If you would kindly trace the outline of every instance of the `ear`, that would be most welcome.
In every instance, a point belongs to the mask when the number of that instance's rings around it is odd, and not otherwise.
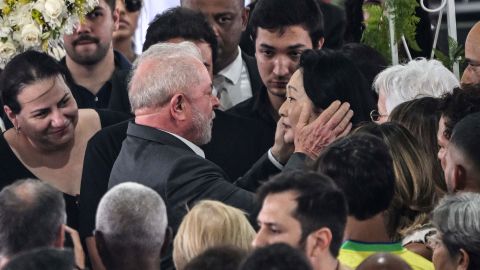
[[[56,248],[62,248],[64,247],[65,235],[65,226],[63,223],[59,228],[58,230],[56,239],[53,245]]]
[[[325,39],[323,36],[322,38],[320,38],[317,44],[315,44],[314,43],[314,48],[317,49],[321,49],[323,46]],[[315,45],[317,46],[316,48]]]
[[[165,233],[164,241],[162,246],[161,251],[160,257],[162,257],[167,254],[168,248],[173,238],[173,231],[171,227],[169,226],[167,226]]]
[[[305,252],[308,258],[320,258],[320,259],[324,258],[326,252],[330,253],[329,248],[332,238],[332,234],[329,228],[324,227],[320,229],[313,232],[307,237],[306,248]]]
[[[250,13],[250,9],[249,7],[245,7],[244,9],[243,7],[243,11],[241,15],[242,17],[242,31],[245,31],[247,27],[248,23],[248,21]]]
[[[460,252],[459,256],[457,269],[460,270],[466,270],[469,268],[470,260],[468,253],[463,249],[460,249],[459,254]]]
[[[111,257],[110,257],[108,249],[102,232],[98,230],[95,230],[94,232],[95,244],[99,255],[102,262],[105,266],[109,263]]]
[[[15,128],[19,128],[18,124],[17,115],[6,105],[5,104],[3,108],[5,113],[8,118],[12,123]]]
[[[466,170],[462,165],[458,164],[456,164],[454,168],[453,177],[452,182],[453,180],[453,190],[456,191],[461,190],[465,190],[465,188],[467,184],[467,175]]]
[[[184,121],[187,117],[187,108],[188,102],[186,98],[185,94],[181,93],[177,94],[176,94],[171,98],[169,103],[171,116],[175,119],[180,121]]]

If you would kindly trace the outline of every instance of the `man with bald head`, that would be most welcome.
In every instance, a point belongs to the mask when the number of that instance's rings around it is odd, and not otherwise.
[[[403,260],[399,257],[390,253],[377,253],[372,255],[363,261],[356,269],[359,270],[412,270],[412,268]]]
[[[256,64],[253,58],[241,52],[239,45],[242,33],[245,29],[248,21],[249,11],[244,5],[244,0],[181,0],[181,6],[202,12],[208,19],[216,35],[218,43],[218,57],[214,65],[214,70],[215,78],[213,83],[220,101],[220,108],[225,110],[251,97],[262,85]]]
[[[466,61],[468,65],[464,71],[461,81],[462,84],[480,84],[480,22],[477,22],[472,28],[468,34],[465,44],[465,55]]]

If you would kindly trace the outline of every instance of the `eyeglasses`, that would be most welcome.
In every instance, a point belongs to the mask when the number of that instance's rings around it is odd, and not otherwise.
[[[126,10],[129,12],[136,12],[140,10],[142,6],[142,0],[124,0]]]
[[[372,110],[370,113],[370,117],[372,121],[376,122],[377,121],[382,117],[388,117],[388,115],[385,115],[381,114],[376,110]]]

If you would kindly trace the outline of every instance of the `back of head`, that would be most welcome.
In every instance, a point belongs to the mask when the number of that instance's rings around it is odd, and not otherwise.
[[[422,225],[428,221],[428,214],[432,209],[437,199],[434,182],[431,176],[431,171],[428,170],[427,155],[419,145],[418,141],[413,136],[407,129],[399,124],[390,122],[379,125],[372,123],[361,127],[355,132],[370,134],[376,136],[384,141],[388,147],[393,161],[393,166],[395,174],[395,194],[388,211],[388,220],[387,225],[389,234],[393,239],[397,239],[401,237],[399,233],[417,225]]]
[[[448,251],[448,254],[452,259],[459,255],[461,249],[467,252],[469,259],[469,264],[467,270],[480,269],[480,193],[461,192],[453,195],[447,195],[442,199],[432,213],[432,222],[441,235],[441,240]]]
[[[1,97],[3,104],[7,106],[16,114],[20,112],[21,108],[17,100],[17,97],[23,89],[26,86],[35,82],[60,75],[63,76],[66,74],[63,66],[48,54],[32,50],[29,50],[16,56],[8,62],[0,76],[0,85]]]
[[[453,89],[453,92],[443,95],[440,100],[439,109],[445,122],[445,129],[444,134],[447,139],[449,139],[451,135],[453,129],[458,122],[467,115],[473,113],[480,111],[480,85],[473,85],[471,86],[466,86],[462,88],[457,88]]]
[[[312,268],[306,257],[301,251],[283,243],[278,243],[262,247],[257,249],[248,256],[239,269],[242,270],[288,270],[292,269],[301,270],[311,270]]]
[[[71,270],[75,268],[74,256],[73,252],[70,250],[50,248],[40,248],[25,252],[20,254],[9,261],[2,269],[5,270],[48,270],[52,269],[59,270]]]
[[[285,28],[300,25],[309,33],[314,48],[318,47],[319,40],[324,37],[324,30],[323,15],[316,0],[263,0],[257,2],[255,8],[252,13],[249,22],[252,27],[252,31],[254,38],[259,27],[267,30],[284,32]]]
[[[384,211],[388,208],[393,197],[394,192],[395,178],[392,160],[387,145],[380,139],[368,134],[355,134],[339,140],[330,145],[320,156],[317,162],[316,167],[317,171],[325,174],[332,178],[344,193],[348,203],[349,215],[359,220],[366,220]]]
[[[107,249],[115,264],[127,259],[140,260],[151,257],[159,257],[164,240],[168,222],[167,218],[166,207],[160,195],[151,188],[135,183],[128,182],[117,185],[107,192],[102,198],[98,206],[96,217],[96,231],[101,232]],[[134,254],[142,257],[133,257]]]
[[[177,38],[194,41],[204,41],[208,43],[212,50],[212,61],[215,62],[217,53],[217,40],[214,32],[206,18],[201,12],[181,7],[175,7],[157,15],[150,23],[146,33],[146,37],[143,46],[143,51],[145,51],[152,45],[161,42],[165,42],[170,39]]]
[[[441,114],[438,108],[440,101],[438,98],[430,97],[425,97],[405,102],[397,106],[389,115],[389,121],[399,123],[410,131],[410,133],[422,143],[418,146],[422,147],[426,154],[425,158],[432,169],[432,178],[435,182],[438,191],[445,192],[447,191],[442,168],[439,160],[436,158],[439,148],[437,141],[437,133],[439,126],[439,122]]]
[[[66,220],[65,203],[62,194],[49,185],[39,180],[29,179],[24,180],[20,180],[4,188],[0,193],[0,256],[10,257],[18,253],[34,249],[40,247],[53,246],[60,235],[61,229]]]
[[[325,175],[312,172],[305,172],[297,170],[283,172],[273,177],[262,185],[257,191],[258,201],[263,202],[268,195],[286,192],[293,192],[297,193],[297,206],[292,216],[299,221],[302,230],[300,242],[305,241],[309,234],[323,228],[327,228],[331,231],[332,237],[329,249],[332,256],[337,257],[343,238],[343,234],[346,223],[347,213],[347,207],[345,197],[343,193],[337,186],[332,179]]]
[[[200,81],[200,72],[199,67],[195,65],[195,61],[204,68],[201,55],[197,47],[192,42],[182,42],[177,44],[169,43],[156,44],[151,46],[137,58],[133,65],[132,76],[129,86],[129,98],[133,113],[138,109],[162,106],[167,103],[172,96],[178,92],[186,93],[192,85],[197,85]]]
[[[216,246],[206,250],[196,257],[192,259],[189,263],[185,265],[184,270],[206,270],[204,269],[213,270],[236,269],[237,270],[243,260],[247,255],[247,251],[243,249],[233,246]]]
[[[302,55],[300,61],[300,65],[303,75],[303,82],[306,93],[317,109],[326,109],[330,104],[336,100],[350,103],[350,109],[354,112],[352,123],[355,125],[365,121],[370,121],[369,112],[376,107],[364,77],[353,62],[340,52],[326,49],[319,50],[306,50]]]
[[[246,250],[250,250],[251,243],[255,236],[255,231],[248,221],[244,212],[236,208],[227,205],[219,201],[203,200],[194,206],[183,219],[180,225],[174,241],[173,259],[177,269],[183,269],[188,262],[208,248],[221,245],[231,245]]]
[[[370,256],[363,261],[356,269],[359,270],[412,270],[409,264],[408,264],[398,256],[391,253],[377,253]]]
[[[418,58],[403,65],[401,64],[392,66],[384,70],[375,78],[374,85],[375,91],[378,93],[382,92],[385,97],[385,103],[388,114],[398,105],[403,102],[418,98],[427,96],[436,97],[440,97],[446,93],[451,92],[453,88],[459,86],[458,80],[453,73],[443,66],[442,63],[436,60],[427,60],[423,58]]]
[[[456,124],[453,130],[452,135],[450,139],[450,145],[451,145],[461,152],[462,155],[467,161],[474,171],[469,173],[474,175],[477,181],[477,186],[480,186],[480,177],[478,174],[480,171],[480,146],[479,142],[480,134],[480,112],[476,112],[478,113],[469,114]]]

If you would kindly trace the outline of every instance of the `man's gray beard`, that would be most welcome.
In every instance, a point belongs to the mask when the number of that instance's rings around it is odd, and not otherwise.
[[[204,115],[194,108],[192,108],[193,115],[192,118],[193,127],[192,127],[195,135],[195,139],[194,143],[197,145],[204,145],[210,142],[212,134],[212,122],[214,117],[214,113],[212,110],[212,116],[211,118],[207,116]]]

